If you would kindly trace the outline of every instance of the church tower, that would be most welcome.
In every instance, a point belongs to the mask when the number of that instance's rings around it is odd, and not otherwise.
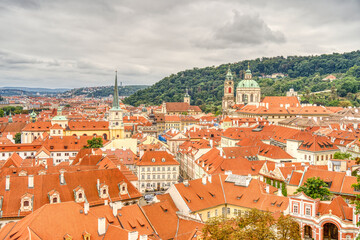
[[[123,139],[124,137],[123,110],[120,108],[119,101],[118,87],[117,76],[117,72],[116,70],[115,79],[115,83],[112,107],[109,112],[109,124],[110,140],[119,139]]]
[[[230,65],[229,67],[226,76],[224,84],[224,95],[222,101],[222,108],[223,112],[225,112],[229,110],[234,104],[234,83],[233,76],[231,72]]]
[[[189,104],[190,106],[190,95],[188,93],[188,89],[186,89],[186,92],[184,98],[184,102]]]
[[[35,121],[36,123],[36,118],[37,116],[35,112],[34,113],[34,109],[30,114],[30,121],[34,123]]]
[[[244,80],[240,81],[237,86],[236,91],[236,104],[243,104],[245,105],[250,104],[254,105],[260,102],[261,94],[261,89],[259,85],[256,81],[252,79],[252,75],[249,64],[248,62],[248,68],[245,73]]]

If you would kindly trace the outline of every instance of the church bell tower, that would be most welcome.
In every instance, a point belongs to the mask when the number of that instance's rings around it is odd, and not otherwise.
[[[124,132],[123,115],[123,111],[120,107],[119,102],[118,85],[117,78],[117,72],[116,70],[115,79],[115,84],[114,89],[113,102],[112,107],[109,112],[109,122],[110,140],[119,139],[123,139],[124,137]]]
[[[224,84],[224,95],[222,101],[222,109],[224,113],[228,111],[234,104],[234,83],[233,76],[231,70],[229,65]]]

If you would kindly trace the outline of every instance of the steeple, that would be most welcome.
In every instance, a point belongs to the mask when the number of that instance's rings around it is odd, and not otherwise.
[[[112,109],[120,109],[119,102],[118,86],[117,77],[117,71],[115,71],[116,75],[115,73],[115,84],[114,91],[113,100],[113,104]]]
[[[10,110],[8,121],[8,123],[12,123],[13,121],[11,112]]]
[[[252,79],[252,74],[250,69],[249,62],[248,63],[248,68],[245,73],[245,79],[248,80]]]
[[[188,94],[188,90],[186,87],[186,92],[184,96],[184,102],[189,104],[190,106],[190,95]]]
[[[229,65],[228,70],[226,76],[226,80],[233,80],[233,76]]]

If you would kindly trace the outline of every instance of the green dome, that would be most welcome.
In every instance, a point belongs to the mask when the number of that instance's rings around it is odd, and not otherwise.
[[[251,71],[252,70],[248,69],[247,68],[246,73],[251,73]]]
[[[260,88],[258,84],[255,80],[251,80],[252,79],[248,80],[243,80],[238,83],[237,88]]]

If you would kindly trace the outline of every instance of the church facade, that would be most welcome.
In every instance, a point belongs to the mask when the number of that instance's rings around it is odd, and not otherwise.
[[[244,79],[240,81],[234,90],[234,82],[230,67],[227,72],[224,84],[224,96],[222,100],[222,106],[223,112],[228,112],[235,104],[240,105],[255,104],[261,102],[261,91],[260,87],[256,81],[252,79],[252,74],[250,69],[248,65],[248,68],[245,73]]]

